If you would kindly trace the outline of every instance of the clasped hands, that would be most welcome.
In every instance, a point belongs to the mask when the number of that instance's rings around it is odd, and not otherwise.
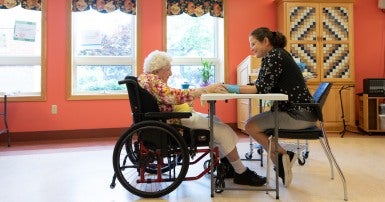
[[[205,90],[208,92],[206,93],[239,93],[239,87],[238,85],[222,84],[212,84],[206,87],[205,86]]]

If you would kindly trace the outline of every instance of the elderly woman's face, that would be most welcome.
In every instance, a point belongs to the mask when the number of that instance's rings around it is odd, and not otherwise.
[[[169,78],[172,74],[171,70],[171,66],[169,63],[168,65],[156,71],[155,74],[159,76],[159,77],[163,82],[167,83],[167,82]]]

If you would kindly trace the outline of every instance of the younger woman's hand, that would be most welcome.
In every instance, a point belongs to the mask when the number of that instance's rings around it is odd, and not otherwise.
[[[224,84],[212,84],[206,87],[205,88],[208,94],[209,93],[228,93],[228,92]]]

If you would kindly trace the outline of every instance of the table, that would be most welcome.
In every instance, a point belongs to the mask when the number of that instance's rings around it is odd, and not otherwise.
[[[215,111],[215,105],[216,101],[220,100],[241,99],[257,99],[275,101],[284,101],[288,100],[288,96],[285,94],[276,93],[266,94],[234,94],[230,93],[224,94],[219,94],[212,93],[208,94],[202,94],[200,98],[202,102],[205,101],[209,103],[209,118],[210,140],[209,146],[210,148],[210,158],[212,159],[214,158],[213,153],[214,144],[213,141],[213,127]],[[271,191],[276,191],[276,199],[279,199],[278,172],[277,169],[275,183],[275,187],[271,188],[267,183],[266,187],[262,187],[250,188],[249,189],[245,188],[240,188],[237,190],[248,190]],[[278,106],[278,102],[274,102],[273,107],[274,111],[275,123],[274,136],[275,134],[275,150],[276,154],[278,153],[277,149],[278,141],[278,131],[279,125],[277,116]],[[211,176],[211,196],[214,197],[214,181],[212,173]],[[214,170],[213,168],[213,164],[210,164],[211,174]],[[278,163],[278,155],[276,155],[277,161]],[[227,187],[222,189],[228,189]],[[234,190],[235,188],[229,188]]]

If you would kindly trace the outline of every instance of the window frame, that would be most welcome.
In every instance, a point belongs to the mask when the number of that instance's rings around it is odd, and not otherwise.
[[[41,11],[35,11],[37,12],[41,12],[41,32],[40,63],[40,77],[41,81],[40,86],[40,95],[25,95],[17,96],[7,95],[7,100],[10,102],[14,102],[37,101],[46,101],[46,74],[46,59],[47,31],[46,27],[47,27],[46,7],[47,0],[41,0]],[[9,61],[11,60],[16,62],[10,62],[6,64],[11,65],[28,65],[26,66],[37,65],[32,61],[38,61],[40,57],[36,56],[31,57],[29,56],[24,57],[20,56],[10,56],[12,57],[6,56],[4,57],[0,56],[0,59],[5,57]],[[25,61],[27,57],[35,59]]]
[[[68,1],[67,8],[67,17],[68,21],[67,26],[67,38],[69,39],[67,42],[67,47],[66,83],[66,100],[106,100],[127,99],[127,92],[125,91],[119,94],[115,93],[97,94],[84,94],[86,95],[73,94],[72,90],[73,78],[73,68],[74,61],[72,39],[73,41],[72,32],[72,16],[71,1]],[[134,59],[130,61],[132,65],[132,73],[135,77],[138,71],[139,51],[140,29],[141,31],[140,22],[141,13],[140,4],[140,0],[136,0],[136,10],[135,31],[134,42],[135,46],[134,51],[135,49]],[[113,58],[116,56],[98,56],[97,58],[93,58],[93,62],[87,62],[87,57],[78,57],[77,59],[78,65],[117,65],[121,64],[126,66],[128,64],[122,64],[124,59],[127,63],[127,58],[119,58],[117,61],[116,58],[113,64],[105,62],[104,58]]]
[[[219,47],[216,51],[217,57],[215,58],[201,58],[209,61],[218,68],[214,69],[216,70],[215,74],[217,75],[216,82],[222,82],[227,83],[229,82],[228,73],[228,61],[227,57],[228,53],[228,43],[226,39],[228,35],[227,30],[228,25],[227,14],[227,0],[223,0],[223,8],[224,12],[223,23],[223,35],[222,33],[223,38],[216,38]],[[167,14],[166,9],[167,11],[166,4],[167,4],[166,0],[162,0],[162,7],[163,31],[163,50],[167,51]],[[200,58],[192,59],[194,58],[172,57],[172,66],[177,65],[202,65]],[[223,54],[218,51],[222,48]],[[223,41],[223,43],[219,43],[219,41]],[[220,70],[223,69],[223,71]]]

